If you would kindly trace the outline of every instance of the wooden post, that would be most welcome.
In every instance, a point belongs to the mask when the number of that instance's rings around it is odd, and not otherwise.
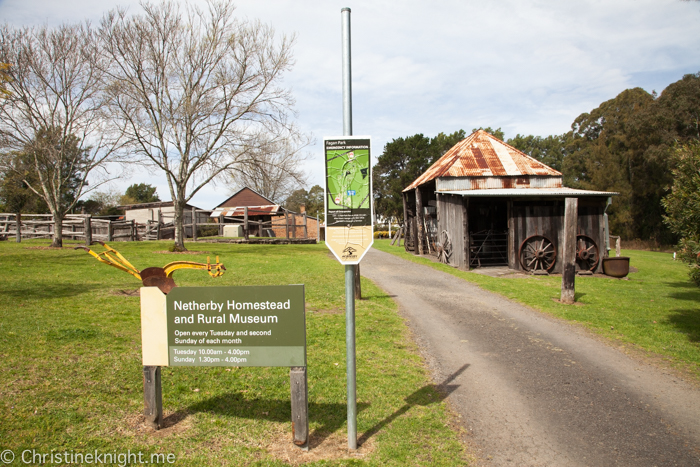
[[[249,231],[248,212],[248,208],[246,205],[244,208],[244,237],[247,242],[249,239]]]
[[[157,222],[158,221],[156,232],[156,239],[159,240],[161,239],[161,232],[162,216],[162,212],[160,208],[158,210]]]
[[[317,243],[321,241],[320,234],[320,222],[321,224],[319,212],[317,211],[316,221],[317,227]]]
[[[303,217],[303,219],[304,239],[308,239],[308,235],[307,216],[305,211],[302,215]]]
[[[464,254],[465,262],[464,269],[468,271],[470,268],[471,261],[470,254],[471,253],[470,246],[469,223],[468,215],[469,211],[469,197],[464,197],[462,203],[462,225],[463,231],[462,246]],[[457,247],[453,243],[453,248]]]
[[[161,375],[161,366],[143,366],[144,400],[144,415],[148,423],[156,430],[162,428],[163,413]]]
[[[297,220],[296,219],[296,213],[292,213],[291,216],[291,222],[292,220],[291,228],[292,226],[291,232],[292,238],[297,238],[297,234],[296,229],[297,225],[296,224]]]
[[[89,247],[92,243],[92,234],[91,215],[86,215],[86,216],[84,220],[85,240],[85,244]]]
[[[304,450],[308,450],[308,441],[309,437],[308,422],[308,394],[307,371],[307,367],[290,367],[291,398],[292,430],[294,444],[300,447]]]
[[[192,209],[192,237],[193,241],[197,241],[197,216],[196,209],[194,206]]]
[[[112,221],[108,220],[107,227],[107,238],[108,242],[112,242],[113,238],[113,230]]]
[[[615,246],[616,252],[616,257],[620,257],[621,255],[621,237],[617,235],[616,240]]]
[[[405,251],[408,251],[406,241],[409,236],[410,226],[408,216],[408,212],[407,201],[408,203],[407,193],[402,193],[404,222],[404,245]],[[400,239],[399,241],[399,247],[400,245]]]
[[[513,201],[510,198],[507,203],[507,216],[508,236],[507,251],[508,267],[511,269],[517,269],[517,256],[518,252],[515,245],[515,225]]]
[[[17,212],[15,216],[16,216],[16,243],[21,243],[21,213]]]
[[[285,217],[285,233],[286,239],[289,239],[289,226],[288,211],[286,210],[284,211]]]
[[[565,198],[564,230],[562,250],[563,268],[562,274],[561,297],[561,302],[567,304],[573,304],[575,300],[576,248],[576,234],[577,230],[578,202],[578,198]]]
[[[136,230],[135,221],[136,220],[132,219],[130,225],[130,241],[135,241],[136,234]]]
[[[224,234],[224,218],[222,214],[220,217],[219,215],[219,236],[223,236]]]
[[[417,236],[415,240],[416,245],[415,248],[416,254],[421,255],[425,254],[423,247],[423,241],[425,237],[423,209],[422,197],[419,186],[415,189],[416,205],[416,219],[417,229],[416,227]]]

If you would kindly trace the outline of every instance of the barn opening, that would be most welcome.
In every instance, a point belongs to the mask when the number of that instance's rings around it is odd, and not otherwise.
[[[482,198],[474,197],[464,201],[469,202],[467,211],[468,215],[470,260],[470,267],[495,266],[508,266],[508,204],[506,199],[500,198]]]

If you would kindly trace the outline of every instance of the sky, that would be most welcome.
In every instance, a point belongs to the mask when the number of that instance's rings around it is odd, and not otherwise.
[[[346,0],[234,0],[239,17],[259,20],[272,26],[279,35],[296,35],[294,68],[284,76],[284,85],[292,91],[296,101],[296,122],[304,132],[314,135],[316,143],[308,148],[309,158],[305,164],[310,186],[323,184],[322,138],[342,135],[341,8],[351,7],[353,115],[353,134],[372,137],[372,159],[376,159],[391,140],[420,133],[427,136],[482,127],[502,128],[507,139],[521,133],[543,136],[566,133],[576,117],[629,88],[638,87],[658,93],[685,74],[700,72],[700,2],[676,0],[580,0],[573,2],[534,0],[440,0],[428,1]],[[71,22],[87,20],[97,25],[106,11],[120,5],[135,13],[141,11],[138,1],[86,0],[0,0],[0,21],[17,26]],[[163,176],[137,172],[113,185],[122,192],[131,184],[143,182],[157,187],[161,200],[171,199]],[[212,208],[231,195],[231,188],[222,184],[209,186],[197,194],[190,203],[202,208]]]

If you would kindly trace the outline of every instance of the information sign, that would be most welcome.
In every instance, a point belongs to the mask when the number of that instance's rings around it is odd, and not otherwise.
[[[168,355],[169,366],[306,366],[306,337],[304,285],[299,285],[281,286],[199,287],[176,287],[169,292],[166,299]]]
[[[370,148],[371,142],[368,136],[324,137],[326,179],[325,200],[326,226],[326,244],[340,262],[349,265],[358,264],[373,242],[372,185]]]

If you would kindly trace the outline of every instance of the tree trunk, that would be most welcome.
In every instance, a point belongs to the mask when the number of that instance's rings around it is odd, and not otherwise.
[[[184,233],[183,226],[184,214],[184,210],[185,202],[174,202],[174,242],[173,251],[181,252],[187,250],[184,244]]]
[[[54,230],[53,239],[51,247],[62,248],[62,235],[63,219],[63,215],[59,214],[55,212],[52,212],[54,223]]]

